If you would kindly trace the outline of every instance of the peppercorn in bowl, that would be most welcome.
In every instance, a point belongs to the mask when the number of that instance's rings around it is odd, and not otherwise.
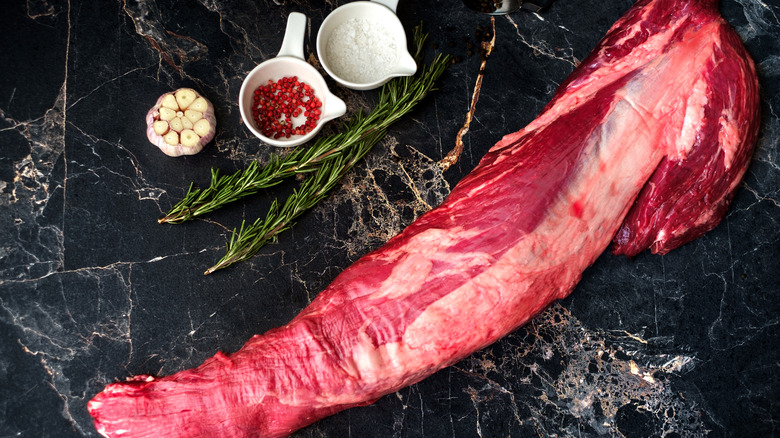
[[[340,99],[331,93],[322,75],[303,59],[303,39],[306,28],[306,16],[299,13],[292,13],[288,18],[287,26],[283,42],[278,55],[259,64],[248,74],[243,83],[239,95],[239,109],[245,125],[252,133],[266,143],[275,146],[290,147],[302,144],[313,138],[325,123],[346,113],[346,104]]]

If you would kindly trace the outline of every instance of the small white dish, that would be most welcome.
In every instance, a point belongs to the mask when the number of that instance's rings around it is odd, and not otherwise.
[[[239,107],[242,119],[247,128],[256,136],[266,143],[274,146],[285,147],[297,146],[306,142],[316,135],[325,123],[345,114],[346,108],[344,101],[331,93],[322,75],[304,59],[303,46],[307,22],[305,14],[294,12],[289,15],[282,45],[276,57],[266,60],[254,68],[247,76],[241,86],[239,97]],[[254,91],[260,86],[267,84],[269,80],[276,81],[289,76],[297,76],[298,80],[309,85],[314,90],[314,94],[322,103],[320,117],[315,127],[309,132],[304,135],[293,135],[288,138],[273,139],[263,135],[255,124],[252,113]],[[294,123],[300,124],[305,117],[301,115],[293,119]]]
[[[413,75],[417,70],[417,65],[407,48],[407,41],[404,28],[396,14],[398,0],[372,0],[370,1],[356,1],[340,6],[329,14],[323,22],[318,32],[316,43],[317,51],[321,65],[332,78],[347,88],[358,90],[369,90],[379,87],[394,77]],[[359,82],[345,78],[340,66],[336,64],[329,54],[329,44],[354,44],[348,42],[330,41],[338,29],[353,19],[364,20],[369,20],[377,25],[377,30],[385,29],[392,38],[395,48],[395,62],[387,68],[386,73],[371,81]]]

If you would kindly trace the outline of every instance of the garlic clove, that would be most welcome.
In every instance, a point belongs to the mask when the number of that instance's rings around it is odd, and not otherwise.
[[[201,139],[202,138],[193,131],[189,129],[184,129],[181,134],[181,138],[180,138],[182,146],[188,147],[192,147],[196,146]]]
[[[194,123],[203,118],[203,113],[199,111],[197,111],[190,109],[188,109],[184,111],[184,116],[188,119],[193,123]]]
[[[170,94],[163,96],[163,98],[161,104],[162,107],[170,109],[175,111],[179,110],[179,105],[174,96]]]
[[[178,104],[179,109],[184,110],[188,108],[189,106],[197,97],[196,93],[192,90],[187,88],[183,88],[176,91],[174,95],[176,100]]]
[[[208,109],[209,105],[209,103],[206,99],[202,97],[198,97],[192,102],[188,108],[199,112],[204,112]]]
[[[169,121],[170,128],[175,131],[177,132],[181,132],[184,128],[184,127],[182,123],[182,119],[178,117],[175,117]]]
[[[169,125],[166,121],[160,120],[154,122],[153,127],[154,132],[159,135],[163,135],[167,133],[169,129]]]
[[[163,138],[165,142],[166,143],[172,146],[178,145],[179,143],[179,137],[177,132],[173,131],[169,131]]]
[[[156,145],[166,154],[170,156],[190,155],[198,152],[215,137],[216,121],[213,105],[204,97],[198,94],[195,90],[188,88],[182,88],[161,96],[147,114],[147,136],[150,142]]]
[[[159,110],[160,115],[160,119],[165,121],[169,121],[176,117],[176,111],[169,108],[161,107]]]
[[[193,130],[197,134],[202,137],[205,137],[210,132],[212,132],[213,128],[207,119],[203,118],[194,123]]]
[[[193,123],[189,118],[185,117],[184,117],[179,118],[179,119],[181,123],[183,131],[184,130],[191,130],[193,127]]]

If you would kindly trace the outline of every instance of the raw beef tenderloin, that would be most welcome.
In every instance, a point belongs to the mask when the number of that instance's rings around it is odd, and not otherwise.
[[[196,368],[165,377],[136,376],[124,382],[110,384],[87,405],[99,432],[108,437],[281,437],[338,411],[367,403],[412,384],[486,346],[519,327],[552,302],[570,293],[587,267],[615,240],[615,252],[633,255],[648,247],[663,253],[704,233],[720,220],[747,167],[758,132],[759,89],[753,64],[735,33],[718,14],[716,0],[641,0],[618,21],[587,59],[566,79],[539,117],[522,130],[506,136],[489,151],[476,168],[456,186],[444,204],[420,217],[395,238],[350,266],[289,324],[251,338],[240,351],[229,355],[219,353]]]

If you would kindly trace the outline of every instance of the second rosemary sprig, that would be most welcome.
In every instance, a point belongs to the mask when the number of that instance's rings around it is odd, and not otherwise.
[[[213,266],[205,271],[204,276],[252,257],[264,246],[274,240],[278,234],[291,228],[294,224],[294,220],[313,207],[327,195],[329,191],[335,187],[343,176],[386,134],[386,130],[377,130],[361,140],[351,154],[341,156],[326,163],[304,181],[301,186],[292,193],[280,208],[278,200],[274,200],[265,218],[258,218],[253,224],[248,225],[243,221],[239,231],[234,230],[230,239],[227,243],[225,255]]]

